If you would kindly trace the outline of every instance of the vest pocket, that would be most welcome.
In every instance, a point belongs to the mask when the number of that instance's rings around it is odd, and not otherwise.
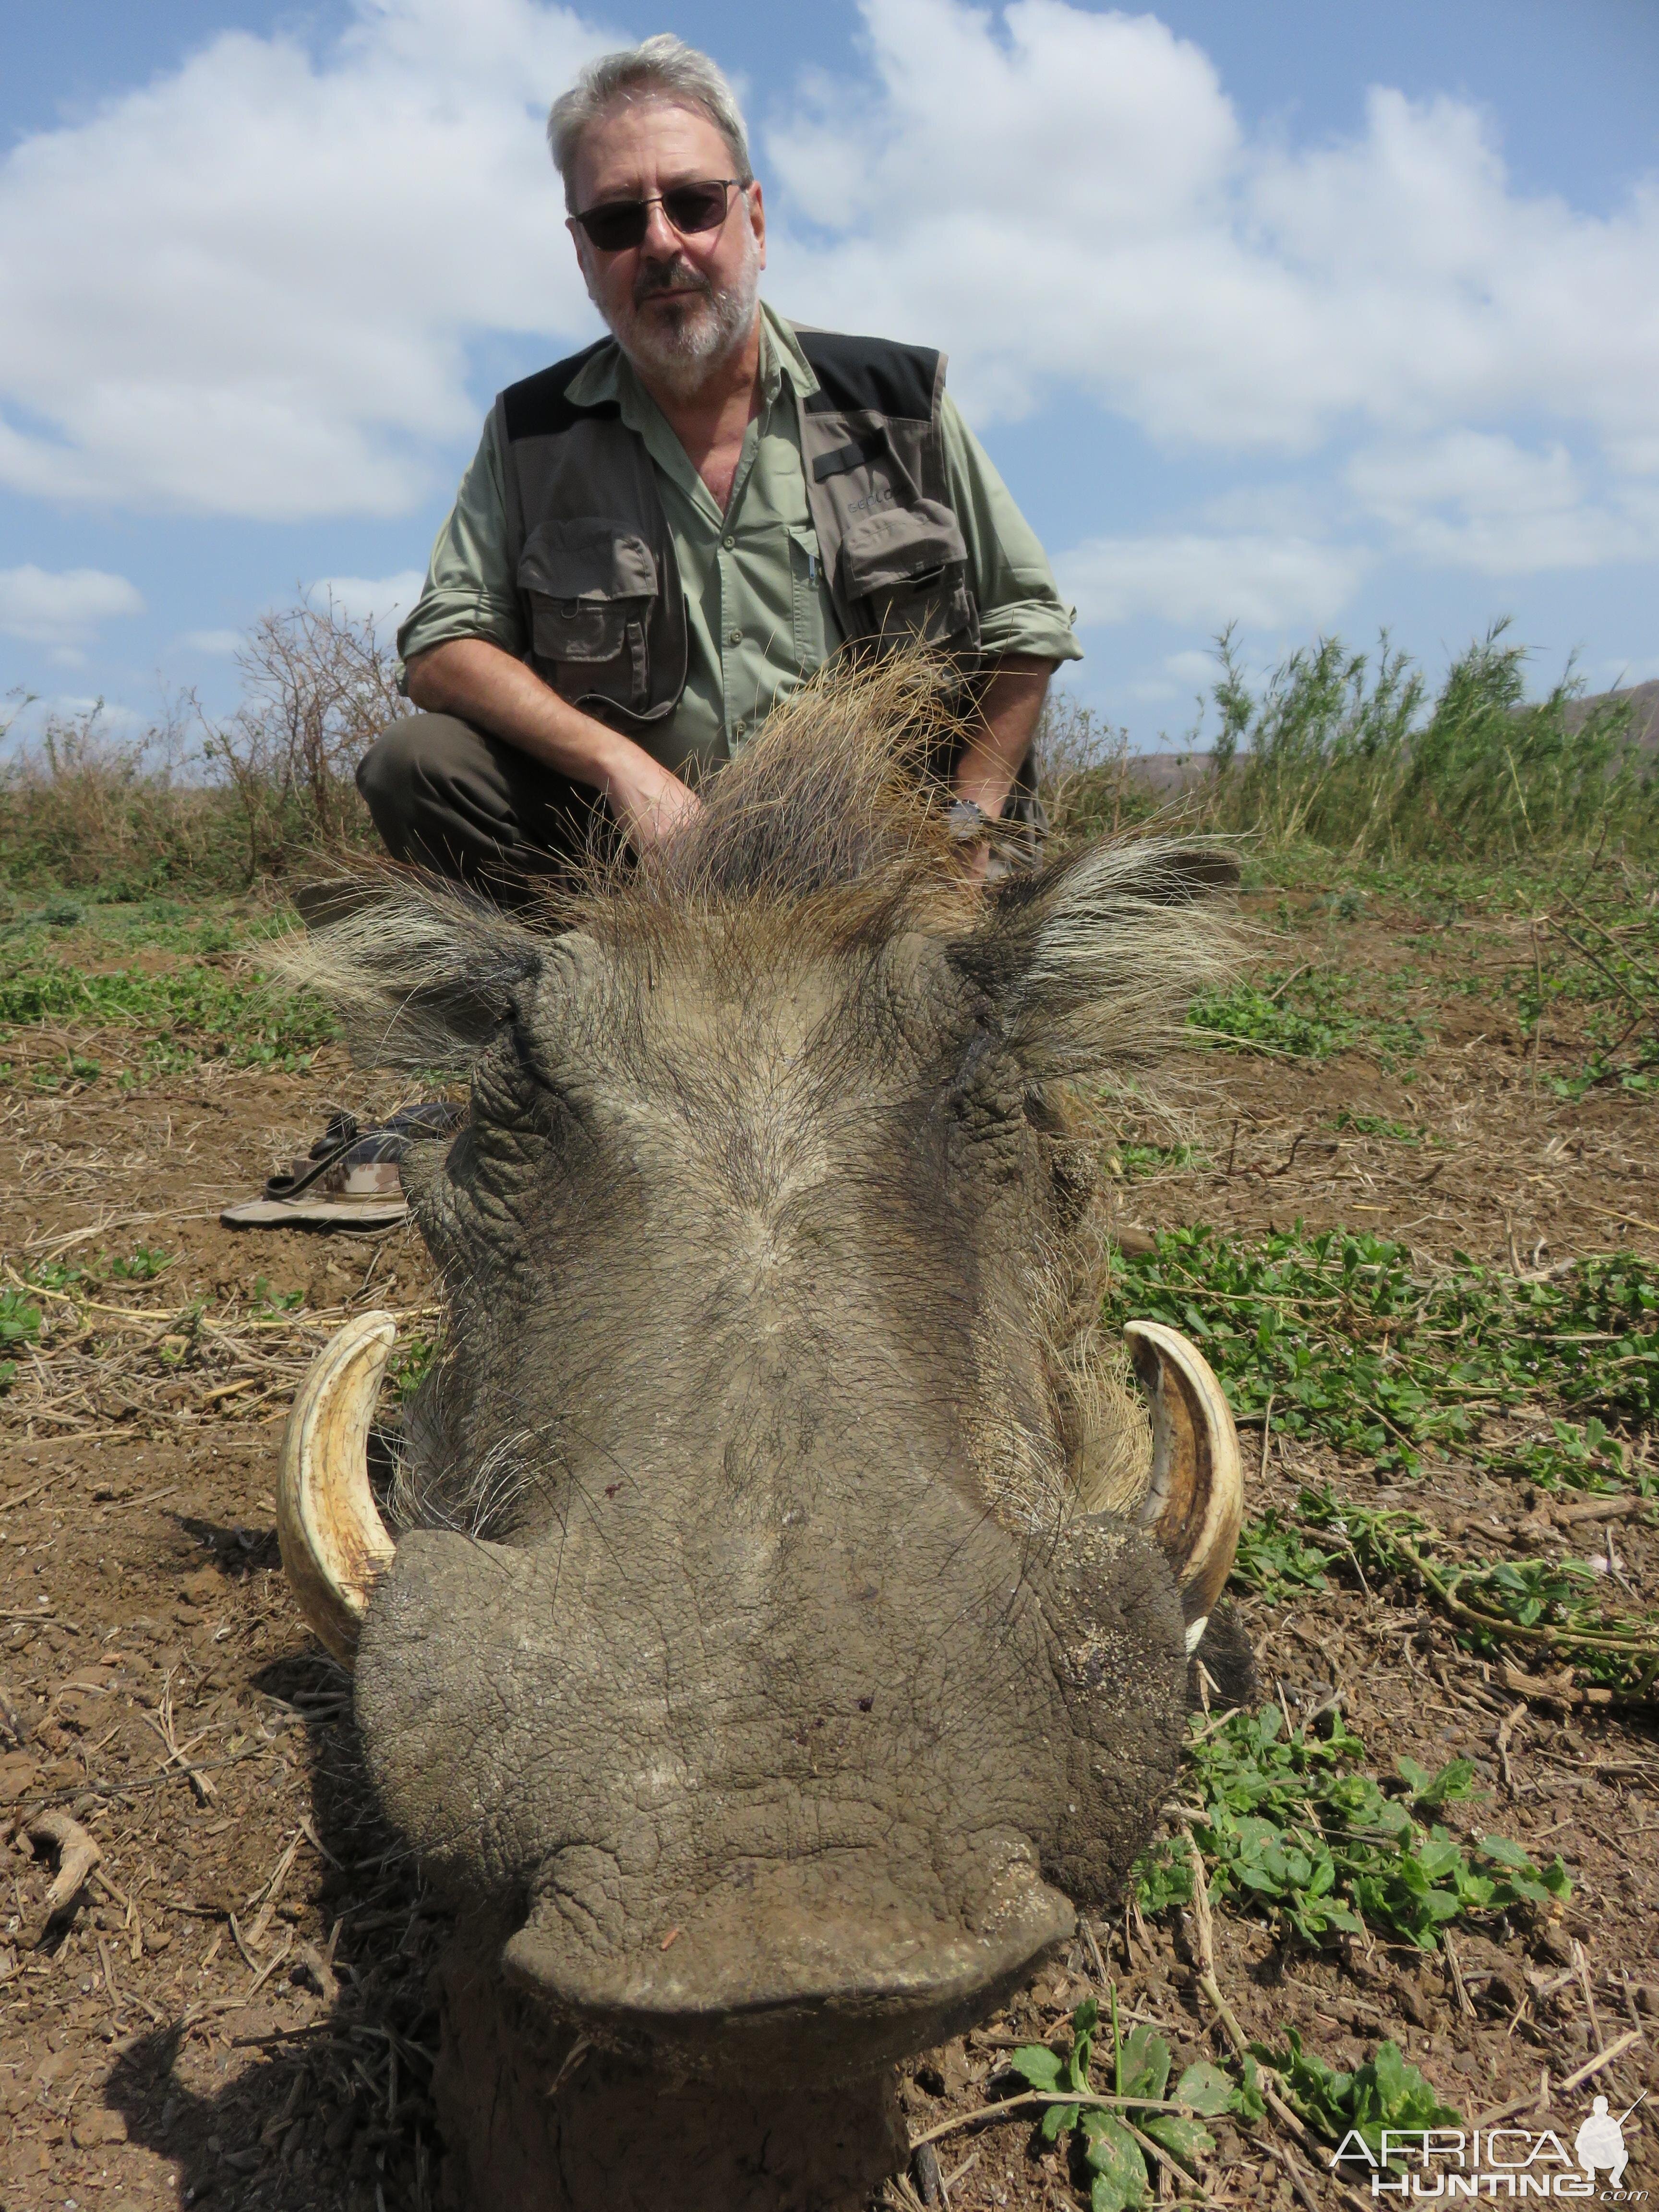
[[[517,580],[527,603],[533,659],[543,675],[573,702],[596,698],[640,711],[647,705],[651,686],[647,631],[659,592],[657,561],[645,541],[599,518],[577,518],[544,521],[527,538],[520,559]]]
[[[967,548],[956,515],[941,503],[923,499],[910,506],[884,505],[854,518],[845,529],[841,553],[845,593],[863,615],[865,632],[889,644],[911,641],[969,652],[978,649],[978,608],[967,581]]]

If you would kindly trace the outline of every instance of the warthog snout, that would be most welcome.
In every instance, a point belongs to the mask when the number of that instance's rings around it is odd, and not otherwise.
[[[421,1530],[405,1534],[367,1611],[358,1657],[357,1709],[386,1809],[430,1863],[489,1891],[503,1923],[523,1920],[503,1951],[507,1974],[562,2018],[612,2044],[643,2040],[702,2069],[856,2069],[890,2061],[981,2015],[1073,1922],[1073,1906],[1042,1869],[1097,1894],[1169,1779],[1184,1674],[1183,1624],[1174,1586],[1152,1541],[1117,1524],[1015,1539],[941,1483],[906,1485],[860,1543],[847,1540],[843,1504],[820,1465],[817,1496],[769,1516],[718,1509],[668,1527],[653,1504],[670,1483],[638,1477],[594,1490],[555,1541],[522,1549]]]

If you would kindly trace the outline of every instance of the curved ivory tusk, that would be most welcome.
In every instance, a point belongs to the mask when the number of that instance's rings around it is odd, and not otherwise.
[[[396,1324],[389,1312],[372,1311],[357,1316],[339,1330],[313,1363],[296,1396],[283,1438],[277,1496],[278,1534],[283,1566],[307,1623],[337,1658],[349,1666],[355,1655],[360,1626],[374,1581],[393,1557],[395,1547],[374,1503],[368,1481],[367,1442],[381,1376],[396,1338]]]
[[[1132,1358],[1149,1398],[1153,1444],[1151,1481],[1139,1516],[1170,1558],[1182,1598],[1189,1652],[1194,1650],[1233,1565],[1243,1514],[1243,1464],[1231,1413],[1211,1367],[1188,1340],[1164,1323],[1132,1320],[1124,1329]]]

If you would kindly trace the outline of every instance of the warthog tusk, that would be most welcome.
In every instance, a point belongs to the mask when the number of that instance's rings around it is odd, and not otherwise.
[[[293,1405],[283,1443],[277,1497],[278,1535],[283,1566],[304,1618],[333,1656],[349,1666],[355,1656],[359,1629],[374,1581],[393,1557],[395,1547],[375,1504],[368,1481],[367,1443],[380,1380],[397,1335],[394,1317],[383,1310],[359,1315],[338,1331],[312,1364]]]
[[[1139,1516],[1169,1557],[1182,1597],[1189,1652],[1194,1650],[1233,1565],[1243,1515],[1243,1463],[1231,1410],[1210,1365],[1188,1339],[1164,1323],[1132,1320],[1124,1329],[1133,1362],[1149,1398],[1153,1443],[1151,1481]]]

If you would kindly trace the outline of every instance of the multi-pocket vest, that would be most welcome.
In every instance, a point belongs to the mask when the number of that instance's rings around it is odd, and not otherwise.
[[[503,391],[496,403],[509,538],[534,667],[544,681],[584,710],[645,742],[673,716],[687,678],[687,624],[677,559],[648,453],[613,402],[579,406],[566,390],[597,346]],[[980,625],[962,529],[950,502],[939,413],[945,386],[945,358],[935,350],[801,328],[795,333],[820,387],[799,403],[800,443],[809,509],[842,639],[854,649],[883,651],[921,639],[952,654],[969,671],[976,665]]]

